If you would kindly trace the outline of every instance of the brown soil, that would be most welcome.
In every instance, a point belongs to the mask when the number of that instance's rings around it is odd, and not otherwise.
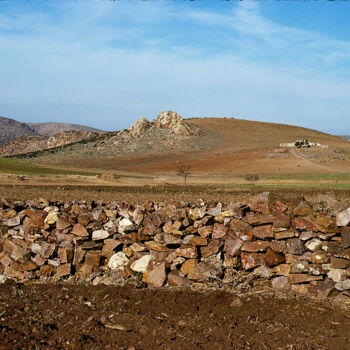
[[[141,149],[137,152],[121,152],[117,155],[108,157],[101,154],[96,158],[86,158],[70,160],[61,153],[58,164],[88,168],[113,170],[143,174],[163,174],[176,173],[180,165],[190,165],[192,172],[202,174],[222,174],[239,176],[257,173],[261,175],[282,174],[299,174],[344,172],[350,170],[350,143],[341,138],[313,130],[288,125],[258,122],[235,119],[211,118],[190,119],[190,122],[202,129],[202,136],[197,139],[193,136],[190,143],[184,143],[182,148],[167,149],[165,154],[159,144],[158,151],[147,152]],[[301,154],[291,151],[284,153],[277,153],[273,150],[278,148],[280,143],[287,142],[292,142],[298,139],[307,139],[329,145],[329,151],[317,149],[304,150]],[[334,150],[341,153],[341,159],[334,159]],[[74,151],[79,155],[79,149]],[[320,156],[321,162],[316,158]],[[324,158],[326,153],[326,162]]]
[[[172,134],[165,130],[159,130],[137,138],[118,138],[115,133],[107,134],[101,139],[81,144],[75,144],[58,150],[53,153],[45,152],[36,156],[33,161],[42,163],[94,169],[102,169],[141,174],[175,174],[181,165],[190,165],[192,172],[200,174],[220,174],[241,176],[247,174],[257,173],[263,175],[326,173],[350,171],[350,143],[344,139],[313,130],[289,125],[220,118],[200,118],[187,120],[192,124],[196,125],[201,131],[198,136],[188,136],[184,137]],[[284,153],[274,152],[282,142],[292,142],[298,139],[304,139],[329,145],[329,151],[318,149],[306,150],[301,154],[291,151]]]
[[[137,289],[133,286],[120,287],[108,286],[34,285],[28,286],[7,283],[0,287],[0,349],[138,349],[288,349],[349,349],[350,314],[345,305],[333,305],[329,302],[298,297],[267,294],[238,295],[220,290],[213,291]]]
[[[32,185],[0,185],[0,197],[4,197],[10,200],[34,200],[39,198],[43,198],[53,201],[64,201],[79,200],[112,202],[113,201],[135,203],[143,203],[148,200],[156,202],[163,202],[170,203],[183,200],[190,202],[195,202],[199,199],[227,203],[247,200],[249,196],[259,194],[265,191],[269,191],[271,204],[278,200],[292,206],[296,205],[302,200],[309,197],[313,198],[324,195],[341,200],[348,201],[350,197],[350,189],[304,188],[281,188],[265,189],[257,187],[246,189],[241,189],[227,188],[203,185],[193,186],[160,185],[154,186],[92,186],[70,185],[65,184],[59,185],[46,185],[42,184]]]

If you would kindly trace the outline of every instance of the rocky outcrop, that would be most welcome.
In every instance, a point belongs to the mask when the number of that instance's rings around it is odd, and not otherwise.
[[[88,140],[93,138],[98,135],[98,134],[87,131],[67,131],[49,137],[43,136],[28,136],[15,139],[7,142],[0,145],[0,156],[8,156],[20,154],[24,154],[29,152],[33,152],[57,147],[62,146],[84,140]]]
[[[2,199],[0,203],[0,276],[2,280],[10,278],[22,281],[45,281],[66,279],[83,280],[97,284],[123,284],[127,279],[138,280],[140,284],[159,288],[165,285],[186,286],[195,283],[207,284],[219,287],[224,285],[237,287],[237,283],[242,283],[242,288],[272,288],[325,297],[348,298],[350,291],[350,228],[343,219],[346,213],[339,212],[327,213],[315,210],[304,201],[295,210],[280,202],[269,203],[267,194],[263,194],[243,202],[226,204],[200,201],[193,203],[179,202],[175,205],[148,201],[141,205],[134,205],[126,203],[79,202],[75,201],[69,203],[41,201],[12,202]]]
[[[184,120],[180,115],[175,112],[171,111],[167,111],[165,112],[161,112],[158,117],[154,119],[150,122],[145,118],[141,118],[136,121],[128,130],[129,135],[134,136],[142,136],[146,134],[148,130],[164,129],[169,131],[173,134],[181,136],[189,136],[198,134],[199,129],[193,125],[191,125]]]
[[[19,122],[13,119],[2,117],[0,117],[0,144],[20,137],[32,135],[38,135],[38,133],[32,128],[26,124],[24,123]]]
[[[133,136],[140,136],[146,133],[147,130],[152,126],[150,122],[146,119],[148,118],[141,117],[143,118],[140,118],[128,129],[129,133]]]
[[[171,130],[174,133],[180,135],[193,135],[197,133],[198,131],[199,130],[192,127],[187,123],[184,120],[180,115],[175,112],[171,111],[166,111],[168,112],[163,112],[159,114],[157,118],[152,121],[157,128],[163,128]]]

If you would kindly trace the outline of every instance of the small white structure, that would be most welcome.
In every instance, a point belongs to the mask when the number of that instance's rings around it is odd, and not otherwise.
[[[328,145],[323,145],[319,143],[315,142],[310,142],[310,141],[306,139],[304,140],[296,140],[295,142],[291,143],[280,143],[280,147],[295,148],[308,148],[313,147],[328,148]]]

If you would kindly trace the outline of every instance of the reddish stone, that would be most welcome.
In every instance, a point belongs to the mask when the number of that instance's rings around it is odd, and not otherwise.
[[[245,241],[247,241],[252,240],[253,234],[253,229],[251,225],[249,225],[249,224],[237,219],[232,219],[230,223],[230,230],[234,232],[236,236]]]
[[[171,249],[167,248],[165,245],[155,241],[146,241],[144,244],[148,250],[152,250],[160,252],[164,252],[171,251]]]
[[[54,266],[50,265],[45,265],[41,266],[39,271],[39,275],[42,276],[48,277],[56,273],[56,268]]]
[[[99,251],[88,251],[85,256],[85,258],[84,262],[87,264],[91,265],[95,267],[99,267],[100,266],[101,256],[101,252]]]
[[[336,290],[335,287],[335,285],[336,283],[328,278],[324,278],[326,279],[319,285],[317,290],[318,294],[319,297],[324,298],[329,297],[332,292]]]
[[[264,256],[266,255],[259,253],[241,253],[241,259],[242,265],[245,270],[249,270],[256,267],[264,264]]]
[[[61,263],[61,264],[70,263],[72,262],[73,256],[73,251],[72,249],[64,248],[58,248],[58,252],[57,254],[59,259]]]
[[[167,245],[181,245],[182,243],[182,239],[174,235],[170,234],[165,234],[164,237],[164,244]]]
[[[179,271],[175,270],[170,272],[167,277],[169,285],[176,286],[181,287],[190,284],[190,281],[183,276],[181,274]]]
[[[268,249],[266,254],[265,257],[265,262],[267,266],[272,267],[281,264],[285,262],[285,258],[284,255],[280,254],[277,253],[270,249]]]
[[[273,224],[274,220],[275,220],[274,216],[270,215],[260,214],[254,214],[256,215],[247,216],[246,215],[245,220],[251,225],[257,226],[260,225],[269,224]]]
[[[187,258],[197,258],[197,252],[196,248],[189,246],[182,246],[176,249],[176,254],[177,256],[181,256]]]
[[[274,237],[273,231],[272,229],[272,225],[264,225],[262,226],[258,226],[253,229],[253,235],[259,238],[260,239],[262,239]]]
[[[289,283],[293,284],[310,282],[313,281],[323,280],[323,276],[314,276],[306,274],[302,274],[298,273],[299,274],[290,274],[288,277]]]
[[[289,216],[281,214],[276,214],[275,217],[273,225],[274,228],[289,228],[290,226],[290,220]]]
[[[180,271],[185,275],[189,274],[196,266],[198,264],[198,260],[196,259],[188,259],[190,260],[186,260],[182,265]]]
[[[221,247],[223,243],[223,241],[214,239],[209,242],[208,246],[205,246],[200,248],[201,254],[202,257],[205,258],[217,253]]]
[[[305,247],[303,242],[298,239],[291,239],[286,242],[287,247],[287,250],[289,254],[298,255],[302,255],[305,251]]]
[[[295,218],[292,222],[294,227],[299,230],[313,231],[317,231],[317,228],[315,224],[309,219],[305,217],[300,217],[299,218]]]
[[[348,226],[344,226],[346,227],[342,227],[340,231],[341,234],[343,247],[346,248],[350,247],[350,227]]]
[[[41,266],[45,264],[46,263],[46,259],[41,256],[40,254],[36,254],[35,257],[33,257],[31,258],[34,263],[38,266]]]
[[[166,279],[165,264],[161,263],[149,271],[144,272],[143,280],[154,287],[159,288],[163,285]]]
[[[274,251],[278,253],[285,253],[286,251],[286,243],[283,241],[272,240],[270,244],[270,248]]]
[[[55,278],[58,279],[60,278],[69,276],[71,273],[71,264],[62,264],[64,265],[60,265],[57,269],[57,271],[55,275]]]
[[[242,240],[236,237],[230,237],[226,239],[225,243],[224,250],[227,254],[227,255],[232,256],[238,255],[239,252],[242,246],[243,242]]]
[[[56,223],[56,228],[59,230],[63,230],[71,226],[71,224],[69,220],[68,219],[59,217]]]
[[[210,279],[217,279],[221,277],[223,272],[221,263],[215,259],[214,261],[205,261],[201,262],[189,273],[188,277],[190,280],[203,281],[207,281]]]
[[[198,229],[198,231],[199,235],[204,238],[207,238],[212,232],[213,227],[211,226],[205,226]]]
[[[288,207],[287,205],[279,201],[276,201],[272,208],[272,212],[276,215],[277,214],[281,214],[287,211]]]
[[[253,198],[251,201],[251,210],[265,214],[269,214],[268,202],[268,198],[269,194],[270,193],[267,192],[263,193],[254,197]]]
[[[296,237],[298,236],[298,232],[293,228],[290,229],[285,231],[277,232],[274,233],[276,240],[282,240],[290,238]]]
[[[345,259],[337,258],[331,256],[330,260],[331,266],[331,268],[338,269],[345,269],[349,267],[350,265],[350,261]]]
[[[311,259],[312,263],[321,264],[327,263],[329,262],[331,257],[330,256],[327,252],[323,251],[315,251],[317,252],[313,252],[312,255]]]
[[[44,221],[47,215],[48,214],[44,211],[40,211],[28,209],[26,211],[27,216],[31,219],[31,225],[34,227],[40,228],[44,228],[45,225]]]
[[[212,236],[213,239],[217,239],[222,238],[226,236],[228,231],[228,227],[225,226],[221,224],[217,223],[215,223],[213,227],[213,231]]]
[[[251,242],[246,242],[242,245],[241,249],[242,251],[253,252],[260,252],[264,251],[270,246],[270,242],[266,241],[253,241]]]
[[[206,246],[208,244],[207,239],[203,238],[199,236],[196,236],[192,237],[190,241],[191,245],[196,246]]]
[[[326,233],[330,232],[335,233],[339,232],[339,230],[336,225],[335,219],[334,219],[327,215],[319,213],[317,213],[316,216],[315,222],[317,229],[321,232]]]
[[[293,212],[294,216],[306,216],[310,214],[312,209],[306,202],[300,202],[298,206],[295,208]]]
[[[80,224],[75,224],[71,232],[76,235],[80,237],[88,237],[89,235],[89,234],[85,228],[85,227]]]

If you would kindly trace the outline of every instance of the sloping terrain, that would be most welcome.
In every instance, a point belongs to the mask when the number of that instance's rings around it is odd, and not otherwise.
[[[13,139],[25,136],[34,135],[38,135],[37,131],[32,128],[28,125],[24,123],[19,122],[13,119],[2,117],[0,117],[0,143],[6,142]]]
[[[53,135],[49,137],[47,136],[36,135],[30,136],[25,136],[8,141],[0,145],[0,156],[8,156],[20,154],[54,148],[84,140],[88,140],[98,136],[100,134],[87,131],[67,131],[57,134]]]
[[[345,172],[350,171],[350,143],[344,139],[314,130],[289,125],[224,118],[211,118],[183,119],[174,112],[164,112],[151,122],[143,118],[139,120],[127,130],[104,134],[93,139],[48,150],[24,155],[36,162],[54,163],[64,165],[136,173],[175,174],[182,165],[189,165],[193,173],[217,175],[240,176],[247,174],[302,174]],[[279,147],[281,143],[290,143],[300,139],[307,139],[312,142],[328,145],[325,149],[317,147],[300,150]]]
[[[34,129],[38,134],[46,136],[51,136],[62,132],[69,131],[82,131],[99,132],[103,132],[102,130],[83,125],[77,124],[72,124],[53,122],[49,122],[47,123],[27,123],[30,127]]]

